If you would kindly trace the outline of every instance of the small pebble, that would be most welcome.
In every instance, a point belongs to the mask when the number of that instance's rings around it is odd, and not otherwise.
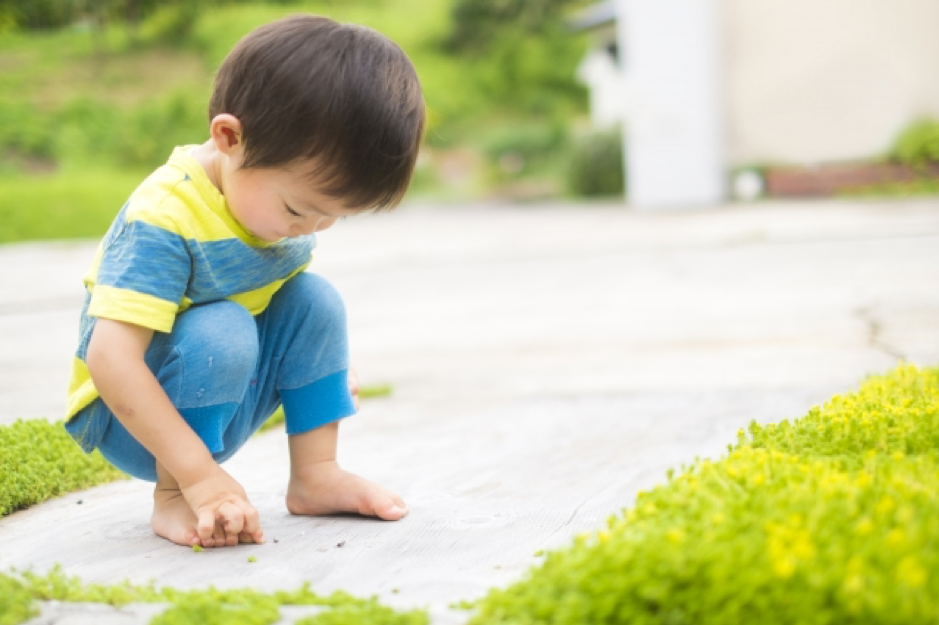
[[[340,548],[344,546],[346,543],[346,541],[342,540],[344,541],[339,542],[336,546],[336,547]]]

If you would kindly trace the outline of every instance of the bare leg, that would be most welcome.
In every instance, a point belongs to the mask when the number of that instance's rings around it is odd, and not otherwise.
[[[339,423],[335,422],[304,433],[288,437],[291,462],[291,476],[286,499],[287,508],[294,515],[321,515],[347,512],[370,516],[376,516],[385,520],[398,520],[407,514],[408,510],[401,497],[383,487],[340,468],[336,460]]]

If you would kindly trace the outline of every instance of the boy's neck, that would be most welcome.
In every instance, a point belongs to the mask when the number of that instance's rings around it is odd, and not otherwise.
[[[224,193],[219,182],[218,170],[219,166],[219,158],[221,154],[213,142],[210,138],[209,140],[193,149],[190,153],[202,167],[210,181],[223,195]]]

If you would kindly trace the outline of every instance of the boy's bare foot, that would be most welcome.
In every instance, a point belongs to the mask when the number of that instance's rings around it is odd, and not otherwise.
[[[158,487],[154,492],[154,506],[151,518],[151,526],[154,532],[158,535],[180,545],[189,546],[199,542],[195,528],[196,518],[190,507],[179,490],[163,489]]]
[[[339,513],[354,513],[366,516],[372,516],[391,521],[399,520],[408,513],[406,505],[401,497],[379,485],[342,469],[333,461],[326,461],[306,466],[301,474],[293,473],[288,488],[285,505],[292,514],[301,515],[323,515]]]

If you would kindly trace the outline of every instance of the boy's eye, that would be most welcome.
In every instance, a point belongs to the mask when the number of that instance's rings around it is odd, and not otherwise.
[[[285,204],[285,207],[288,213],[294,216],[299,217],[302,215],[291,208],[291,207]]]

